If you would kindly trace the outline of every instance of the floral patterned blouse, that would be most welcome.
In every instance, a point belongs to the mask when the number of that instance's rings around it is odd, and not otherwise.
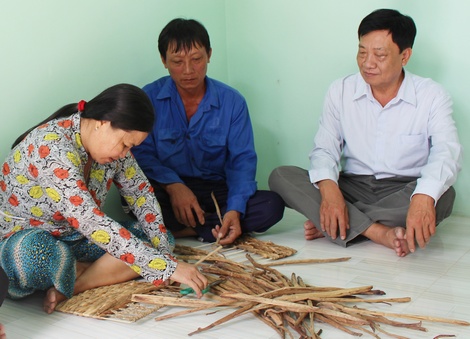
[[[86,237],[113,256],[125,262],[136,272],[148,281],[158,285],[169,278],[176,268],[177,262],[171,252],[159,204],[154,196],[152,187],[130,153],[124,158],[103,165],[93,162],[89,177],[89,182],[85,182],[84,170],[88,156],[81,142],[80,129],[80,115],[76,113],[69,117],[53,120],[35,129],[11,151],[3,165],[0,175],[0,241],[14,233],[24,229],[37,227],[47,231],[57,238],[78,239]],[[136,237],[121,225],[104,214],[101,209],[113,182],[130,205],[139,222],[142,229],[151,241],[152,246]]]

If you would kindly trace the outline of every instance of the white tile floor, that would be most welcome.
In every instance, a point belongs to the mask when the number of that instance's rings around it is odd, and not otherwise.
[[[323,264],[280,266],[279,270],[287,275],[294,272],[308,284],[322,286],[351,287],[369,285],[386,292],[388,297],[411,297],[411,302],[402,304],[358,306],[385,312],[415,314],[470,321],[470,218],[453,216],[444,221],[439,227],[436,235],[428,247],[404,258],[397,258],[393,251],[369,242],[364,242],[345,249],[331,243],[324,239],[307,242],[303,238],[302,224],[305,218],[291,210],[286,210],[284,220],[259,238],[298,249],[295,258],[319,258],[352,257],[348,262]],[[224,311],[215,314],[196,314],[158,322],[154,321],[155,313],[135,323],[128,324],[91,319],[57,312],[47,316],[41,309],[42,295],[35,295],[20,301],[6,300],[0,311],[0,321],[6,326],[8,338],[69,338],[188,338],[187,334],[202,326],[207,326],[228,312]],[[197,338],[279,338],[273,330],[249,314],[234,321],[218,326],[213,329],[193,336]],[[442,334],[455,335],[457,339],[470,338],[470,327],[428,322],[422,323],[429,331],[419,332],[407,329],[388,328],[391,333],[410,338],[433,338]],[[325,324],[317,323],[316,328],[323,328],[322,339],[354,338]],[[201,244],[195,241],[185,240],[183,244],[197,246]],[[176,309],[170,309],[161,313],[172,313]],[[391,338],[382,334],[381,338]],[[371,337],[365,334],[363,338]]]

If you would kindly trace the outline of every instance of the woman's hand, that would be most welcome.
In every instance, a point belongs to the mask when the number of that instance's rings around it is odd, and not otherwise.
[[[197,267],[191,264],[181,261],[179,261],[177,267],[175,271],[171,277],[171,279],[177,282],[187,285],[192,288],[195,292],[198,298],[202,298],[202,290],[206,288],[208,284],[207,278],[199,271]]]

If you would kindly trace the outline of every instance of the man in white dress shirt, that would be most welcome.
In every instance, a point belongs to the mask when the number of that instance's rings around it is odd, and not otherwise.
[[[451,214],[455,197],[454,184],[461,167],[461,148],[452,114],[452,100],[442,86],[432,80],[414,75],[403,69],[411,57],[416,28],[413,19],[394,10],[382,9],[373,12],[363,19],[358,29],[359,45],[357,56],[359,73],[334,81],[327,92],[319,127],[310,156],[310,171],[291,166],[282,166],[273,171],[269,180],[270,188],[282,196],[287,206],[298,211],[308,218],[304,225],[305,238],[309,240],[325,236],[340,245],[346,246],[355,239],[366,238],[392,249],[401,257],[415,251],[417,245],[423,249],[435,233],[436,225]]]

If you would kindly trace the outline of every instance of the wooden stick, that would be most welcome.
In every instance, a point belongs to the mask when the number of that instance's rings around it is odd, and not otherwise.
[[[229,301],[221,302],[217,303],[213,303],[213,305],[204,305],[190,309],[186,309],[181,311],[175,312],[171,314],[160,316],[156,318],[155,317],[155,321],[160,321],[165,320],[176,317],[193,313],[200,311],[207,310],[214,307],[233,306],[242,306],[246,304],[247,303],[243,303],[235,302],[233,300]]]
[[[363,319],[358,317],[358,316],[331,309],[325,308],[314,307],[315,311],[315,317],[320,314],[336,318],[349,324],[364,325],[368,325],[369,323]],[[282,310],[286,312],[306,312],[304,311],[311,308],[304,304],[298,304],[293,303],[293,304],[301,307],[293,307],[296,309],[282,307],[281,305],[275,305]],[[280,304],[270,300],[266,303],[260,303],[253,307],[249,310],[243,313],[253,312],[252,311],[267,309],[273,306],[273,304]],[[258,297],[250,296],[246,296],[246,300],[251,300],[254,298],[260,298]]]
[[[212,199],[216,208],[216,212],[218,216],[220,224],[222,225],[222,218],[219,206],[213,191],[212,190],[211,195]]]
[[[333,327],[345,332],[353,336],[362,336],[362,334],[361,333],[355,332],[349,329],[335,319],[333,318],[328,317],[324,315],[319,314],[315,314],[315,318],[322,322],[326,323]]]
[[[271,266],[269,267],[276,266],[295,264],[299,264],[320,263],[325,263],[342,262],[347,261],[351,259],[351,257],[341,257],[343,258],[322,259],[308,259],[288,260],[278,261],[265,264],[265,266]]]
[[[192,299],[176,297],[169,297],[154,295],[137,294],[133,294],[131,300],[131,301],[152,304],[156,304],[168,306],[192,307],[211,306],[217,306],[217,303],[210,301],[196,299]]]
[[[253,312],[253,313],[258,319],[262,321],[269,326],[280,335],[281,338],[285,338],[285,334],[287,331],[284,327],[278,328],[280,327],[275,326],[273,322],[269,319],[261,315],[257,312]],[[289,336],[291,337],[289,338],[294,339],[292,335]]]
[[[339,298],[317,297],[313,296],[305,299],[302,298],[301,300],[315,301],[320,302],[330,302],[353,303],[406,303],[411,301],[411,297],[393,298],[368,299],[358,298]],[[295,299],[293,300],[289,300],[294,302],[298,300]]]
[[[461,320],[457,320],[445,318],[426,316],[412,314],[408,314],[394,313],[374,311],[357,308],[352,308],[343,306],[339,304],[335,304],[335,307],[339,308],[340,310],[344,310],[348,309],[352,312],[359,314],[373,315],[389,317],[405,318],[412,319],[443,323],[454,324],[465,326],[470,326],[469,322]]]
[[[254,304],[252,303],[248,303],[247,305],[218,320],[211,324],[203,328],[198,328],[197,330],[190,333],[187,335],[191,336],[194,334],[196,334],[209,329],[235,318],[235,317],[239,315],[244,314],[244,312],[252,308]]]
[[[309,329],[311,336],[314,336],[315,332],[314,323],[314,314],[313,312],[309,312],[308,315],[309,315],[310,325],[308,329]],[[300,276],[296,278],[296,284],[300,286],[301,287],[306,287],[306,285]],[[310,300],[309,299],[307,303],[309,306],[313,306],[313,302]]]
[[[219,219],[220,225],[221,228],[223,223],[221,214],[220,209],[213,191],[211,193],[211,197],[214,203],[216,210],[217,215]],[[219,233],[216,240],[215,245],[218,245],[221,237],[220,233]]]
[[[266,298],[239,293],[223,293],[221,296],[223,297],[246,301],[251,301],[257,303],[269,305],[282,307],[290,311],[299,312],[315,312],[318,308],[286,301]]]
[[[385,334],[393,338],[398,339],[408,339],[408,337],[407,337],[396,335],[382,329],[380,325],[376,324],[375,329],[375,330]]]
[[[347,288],[331,291],[322,292],[304,293],[300,293],[289,295],[283,295],[278,297],[278,299],[287,301],[291,302],[295,302],[303,300],[309,300],[307,299],[315,300],[315,298],[335,298],[344,297],[352,295],[357,294],[364,290],[371,289],[373,286],[363,286],[365,287]]]
[[[220,246],[218,247],[209,253],[204,257],[197,261],[194,265],[197,266],[205,260],[214,254],[219,251],[224,247],[222,246]]]

